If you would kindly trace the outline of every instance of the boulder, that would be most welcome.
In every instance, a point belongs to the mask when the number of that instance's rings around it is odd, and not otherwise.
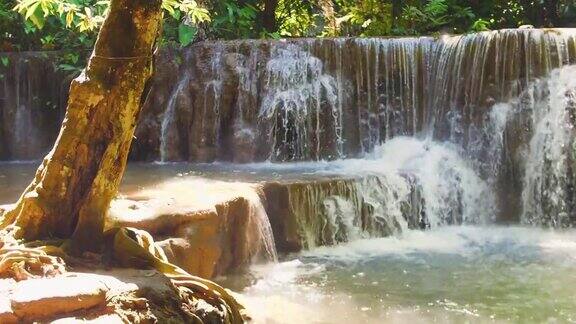
[[[184,179],[172,180],[153,187],[145,189],[113,202],[107,227],[120,226],[134,227],[148,231],[163,249],[170,261],[194,275],[210,278],[250,264],[254,258],[263,257],[275,258],[274,244],[271,230],[268,237],[263,237],[261,229],[270,227],[258,186],[250,183],[235,183],[190,177]]]
[[[111,323],[136,322],[140,323],[176,321],[182,322],[178,293],[173,287],[169,278],[154,270],[120,269],[99,270],[87,269],[82,272],[67,273],[56,277],[31,279],[18,282],[8,279],[0,279],[0,323],[42,322],[67,323],[85,322],[90,323]]]
[[[30,320],[42,318],[49,318],[55,315],[71,313],[76,311],[89,309],[93,307],[105,305],[106,299],[107,286],[102,282],[90,276],[80,276],[69,275],[50,278],[32,279],[19,282],[14,288],[10,296],[11,304],[14,313],[19,319]]]

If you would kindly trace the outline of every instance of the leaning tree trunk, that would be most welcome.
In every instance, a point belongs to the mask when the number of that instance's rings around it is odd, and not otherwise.
[[[14,207],[6,212],[0,223],[0,228],[9,228],[18,239],[33,240],[52,238],[71,238],[73,250],[95,250],[100,247],[103,234],[104,220],[111,201],[116,195],[127,162],[127,158],[141,104],[144,88],[152,70],[152,55],[161,23],[161,0],[112,0],[109,13],[102,26],[92,54],[86,68],[81,75],[72,82],[66,114],[59,136],[52,150],[45,158],[33,180]]]

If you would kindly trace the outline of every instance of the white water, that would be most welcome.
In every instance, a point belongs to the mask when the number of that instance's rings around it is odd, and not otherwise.
[[[184,76],[178,83],[168,102],[166,110],[163,115],[163,118],[161,123],[160,146],[159,148],[160,152],[160,161],[163,162],[170,161],[176,157],[169,156],[169,146],[179,146],[177,131],[178,131],[176,126],[177,100],[179,95],[188,84],[189,80],[189,76]]]
[[[553,71],[549,78],[534,84],[527,94],[528,99],[523,108],[531,110],[533,129],[533,136],[530,141],[527,156],[524,183],[524,190],[522,195],[523,205],[522,222],[529,224],[547,225],[555,227],[568,226],[573,219],[575,210],[570,205],[574,200],[574,184],[573,172],[575,152],[574,129],[576,114],[576,66],[571,66]]]
[[[494,197],[486,181],[482,180],[475,172],[471,163],[460,156],[456,147],[450,144],[405,137],[397,137],[376,148],[369,161],[357,160],[346,166],[346,170],[367,170],[388,175],[398,180],[406,178],[399,178],[398,175],[405,173],[413,174],[423,189],[423,197],[425,204],[425,211],[431,226],[438,226],[443,224],[476,223],[486,223],[491,221],[496,214]]]
[[[244,296],[258,323],[383,323],[474,322],[562,323],[576,321],[576,301],[573,296],[576,283],[576,232],[514,227],[445,226],[451,224],[490,224],[497,212],[495,187],[505,159],[523,158],[522,224],[567,227],[573,220],[574,181],[572,175],[574,164],[574,127],[576,112],[576,67],[570,66],[552,72],[549,77],[535,82],[523,93],[509,102],[494,105],[480,128],[471,130],[469,142],[464,146],[406,137],[396,137],[377,147],[366,158],[297,165],[305,169],[322,169],[320,172],[360,175],[377,174],[379,183],[364,181],[358,184],[362,196],[380,209],[375,215],[388,217],[405,224],[400,206],[411,192],[410,178],[421,186],[424,212],[432,229],[428,231],[412,231],[403,226],[389,238],[369,238],[365,235],[350,235],[356,241],[312,249],[292,256],[278,264],[254,267],[252,274],[255,281],[244,290]],[[525,133],[517,136],[529,136],[529,144],[516,150],[519,157],[509,157],[506,134],[511,124],[521,122],[528,115]],[[330,207],[337,219],[345,218],[341,201],[333,200]]]
[[[269,158],[275,159],[287,153],[279,150],[288,150],[290,159],[300,159],[304,158],[317,160],[322,146],[321,133],[326,125],[321,125],[321,113],[327,113],[332,116],[335,130],[334,134],[336,143],[342,143],[342,118],[339,106],[339,94],[335,79],[324,72],[323,64],[320,59],[294,45],[290,45],[286,48],[273,48],[272,58],[266,64],[266,89],[258,115],[276,125],[270,130],[276,134],[267,134],[274,139],[273,148],[275,150]],[[328,103],[328,111],[323,111],[322,102]],[[309,147],[312,137],[316,143],[316,147]],[[337,156],[341,156],[341,148],[338,147]]]
[[[507,227],[474,227],[461,226],[440,228],[429,231],[409,231],[398,237],[362,240],[333,247],[322,247],[296,255],[290,260],[276,264],[253,267],[255,282],[245,289],[243,296],[257,323],[428,323],[432,322],[455,323],[515,322],[520,323],[560,323],[576,321],[576,302],[573,289],[576,283],[576,232],[556,232],[538,229]]]

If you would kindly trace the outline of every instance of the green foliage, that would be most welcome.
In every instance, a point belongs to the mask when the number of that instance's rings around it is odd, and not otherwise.
[[[179,25],[178,30],[178,39],[179,43],[183,46],[187,46],[188,45],[192,42],[196,35],[198,31],[198,29],[194,26],[189,25],[183,22]]]
[[[406,6],[403,10],[401,20],[401,25],[395,30],[399,34],[417,35],[444,31],[454,33],[460,33],[465,32],[470,29],[476,16],[470,7],[462,5],[456,0],[430,0],[429,2],[410,5]]]
[[[58,49],[89,48],[93,45],[99,27],[108,11],[111,0],[7,0],[12,2],[10,9],[7,4],[0,7],[0,17],[7,17],[12,20],[18,20],[22,25],[19,29],[36,40],[34,44],[18,44],[21,48],[28,49]],[[211,19],[207,9],[200,6],[193,0],[163,0],[162,7],[166,13],[164,21],[165,29],[173,29],[178,30],[169,41],[175,41],[184,46],[189,44],[195,37],[197,28],[196,26]],[[2,26],[4,30],[8,30],[6,34],[10,33],[10,27]],[[14,11],[21,16],[14,15]]]
[[[258,11],[251,2],[246,0],[244,4],[239,4],[237,1],[219,1],[214,9],[215,17],[210,28],[212,34],[219,38],[231,39],[236,38],[249,38],[254,37],[258,34],[256,21]]]
[[[492,25],[493,21],[493,19],[490,21],[485,20],[481,18],[477,20],[476,20],[471,27],[471,31],[477,32],[486,31],[490,30],[490,26]]]
[[[279,27],[277,33],[283,37],[314,37],[321,33],[322,29],[320,26],[322,22],[317,5],[309,1],[279,0],[276,15]]]
[[[336,2],[340,7],[344,15],[338,18],[337,21],[345,35],[376,36],[391,34],[393,26],[392,5],[378,0],[368,0],[359,2],[347,0],[341,0]]]
[[[512,28],[529,23],[537,27],[574,25],[576,21],[576,3],[572,0],[523,0],[519,1],[497,0],[468,1],[462,0],[298,0],[163,0],[162,6],[165,12],[161,45],[186,46],[200,39],[270,38],[291,37],[424,35],[442,33],[462,33],[500,28]],[[59,68],[65,70],[72,70],[84,64],[84,52],[93,46],[98,30],[108,10],[110,0],[1,0],[0,5],[0,51],[37,50],[64,50]]]

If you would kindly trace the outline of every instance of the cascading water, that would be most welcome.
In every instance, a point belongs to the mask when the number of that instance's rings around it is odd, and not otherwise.
[[[183,92],[175,91],[183,85],[176,81],[164,105],[171,111],[176,111],[174,129],[162,136],[178,135],[180,144],[160,150],[169,160],[255,162],[269,160],[276,162],[337,159],[362,157],[387,140],[396,136],[428,136],[440,141],[449,141],[465,148],[464,155],[492,165],[483,167],[482,177],[490,177],[489,173],[497,173],[493,180],[506,192],[519,189],[506,187],[502,179],[518,170],[506,164],[511,160],[497,138],[491,138],[487,119],[499,117],[492,107],[496,102],[507,102],[518,96],[537,78],[547,75],[553,69],[576,62],[576,32],[571,29],[544,30],[525,29],[521,30],[505,30],[457,36],[388,39],[384,38],[356,39],[306,39],[279,41],[243,41],[203,43],[188,49],[182,63],[187,69],[181,71],[190,84]],[[155,133],[142,131],[137,134],[135,156],[149,156],[145,143],[154,143]],[[146,117],[146,112],[155,109],[144,107],[144,119],[154,123],[155,116]],[[189,98],[185,100],[173,100],[174,96]],[[507,170],[493,170],[500,166],[506,166]]]
[[[549,78],[535,83],[526,96],[526,100],[520,104],[519,109],[527,109],[532,116],[532,136],[526,154],[526,163],[524,181],[524,187],[522,195],[523,208],[522,223],[545,225],[555,227],[565,227],[575,224],[576,216],[575,185],[574,173],[576,153],[575,131],[576,121],[576,66],[569,66],[552,72]]]
[[[419,215],[414,216],[419,222],[411,221],[427,227],[433,227],[452,224],[478,224],[487,223],[493,220],[496,214],[495,205],[495,199],[489,185],[485,180],[481,179],[469,161],[460,156],[456,147],[448,143],[437,143],[430,140],[421,140],[405,137],[397,137],[376,148],[368,159],[340,161],[341,172],[349,174],[358,174],[359,170],[377,175],[385,185],[384,192],[377,192],[374,201],[380,202],[385,210],[382,215],[401,215],[402,202],[408,202],[410,192],[409,188],[419,188],[421,201],[416,203],[419,208]],[[360,192],[369,192],[374,186],[369,183],[360,183],[367,187]],[[402,223],[409,220],[405,217],[397,217],[397,222]],[[416,202],[411,202],[413,207]]]
[[[295,45],[291,45],[286,48],[273,48],[271,57],[266,66],[267,78],[265,84],[266,88],[259,113],[264,122],[270,122],[272,126],[268,135],[274,138],[272,159],[298,160],[318,159],[321,151],[326,144],[322,141],[321,134],[324,130],[321,115],[327,115],[331,118],[336,130],[334,140],[336,144],[336,154],[340,157],[341,129],[341,117],[338,107],[337,87],[334,78],[324,73],[322,61],[308,52],[302,50]],[[323,106],[327,106],[327,111],[323,111]]]
[[[178,97],[183,91],[184,87],[188,85],[189,80],[187,76],[185,76],[179,81],[177,86],[171,95],[162,119],[160,131],[160,161],[162,162],[173,161],[179,157],[170,156],[170,152],[174,152],[177,151],[168,147],[180,147],[179,138],[177,131],[177,127],[175,127],[176,117],[176,104]]]

